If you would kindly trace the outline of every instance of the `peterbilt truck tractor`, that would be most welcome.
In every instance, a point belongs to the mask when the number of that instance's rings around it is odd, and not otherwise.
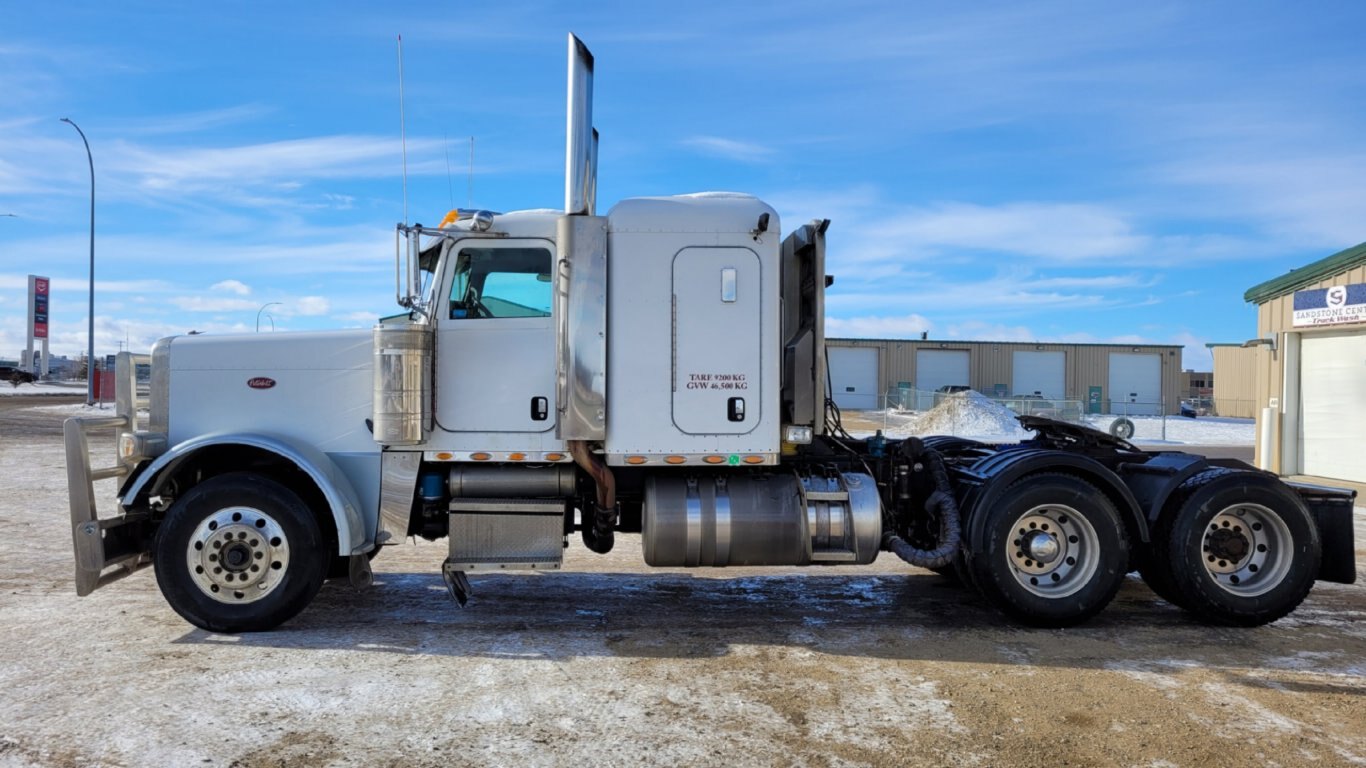
[[[851,436],[830,396],[824,334],[827,219],[798,224],[783,235],[777,211],[754,196],[720,193],[626,199],[596,214],[597,135],[591,117],[593,56],[570,34],[565,210],[453,211],[435,226],[401,224],[396,230],[397,313],[368,330],[170,337],[157,342],[149,356],[120,354],[115,416],[70,418],[65,427],[77,591],[81,596],[150,564],[169,606],[194,626],[217,632],[267,631],[301,612],[329,577],[369,586],[371,557],[412,537],[449,542],[441,573],[453,597],[464,606],[473,575],[514,569],[557,570],[571,544],[606,554],[620,532],[639,533],[645,564],[664,567],[839,566],[870,564],[883,553],[958,578],[1016,622],[1047,627],[1075,625],[1101,612],[1133,570],[1160,596],[1205,621],[1251,627],[1294,611],[1317,580],[1354,582],[1353,492],[1294,484],[1238,461],[1139,449],[1122,439],[1061,420],[1020,416],[1032,439],[999,446],[948,436],[896,439]],[[117,455],[110,466],[92,469],[88,434],[114,429]],[[117,509],[99,515],[94,481],[118,477]],[[140,394],[136,369],[150,365],[150,385]]]

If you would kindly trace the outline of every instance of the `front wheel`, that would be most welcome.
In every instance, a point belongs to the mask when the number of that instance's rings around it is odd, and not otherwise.
[[[1044,627],[1065,627],[1083,622],[1102,610],[1116,594],[1126,573],[1129,549],[1124,526],[1108,497],[1091,484],[1073,476],[1041,473],[1021,480],[1009,487],[996,505],[985,511],[985,538],[970,556],[969,565],[973,580],[982,594],[1008,615],[1024,623]]]
[[[1250,473],[1237,473],[1197,487],[1167,526],[1162,526],[1154,543],[1153,558],[1165,568],[1164,578],[1181,597],[1179,605],[1209,622],[1254,627],[1273,621],[1293,611],[1309,593],[1318,572],[1321,553],[1317,526],[1293,492],[1278,482]]]
[[[320,590],[329,560],[325,539],[311,510],[294,492],[270,478],[251,473],[233,473],[211,478],[189,490],[171,506],[158,532],[155,547],[155,570],[159,587],[172,609],[192,624],[208,631],[232,633],[269,630],[298,614]]]

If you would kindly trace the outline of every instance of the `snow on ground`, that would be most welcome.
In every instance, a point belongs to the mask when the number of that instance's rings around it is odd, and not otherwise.
[[[87,392],[87,386],[85,382],[41,382],[20,384],[16,387],[5,381],[0,381],[0,397],[9,396],[35,396],[78,395]]]
[[[1256,439],[1255,420],[1214,417],[1189,418],[1177,416],[1160,417],[1156,416],[1129,416],[1135,427],[1135,432],[1130,441],[1139,444],[1160,444],[1164,443],[1214,445],[1254,445]],[[1098,429],[1108,431],[1110,424],[1118,417],[1106,415],[1085,416],[1085,422]]]
[[[33,407],[33,410],[41,411],[45,413],[62,414],[73,416],[85,415],[100,416],[114,415],[114,403],[106,403],[88,406],[83,403],[76,403]]]
[[[1027,439],[1033,434],[1019,426],[1013,411],[973,390],[948,396],[932,409],[922,412],[904,412],[893,409],[846,415],[846,427],[856,434],[869,434],[881,428],[887,437],[951,435],[989,442],[1015,442]],[[1176,416],[1129,416],[1136,430],[1130,441],[1137,444],[1250,445],[1255,444],[1255,424],[1253,420],[1214,417],[1188,418]],[[1111,415],[1088,415],[1083,418],[1084,424],[1106,432],[1118,417]]]

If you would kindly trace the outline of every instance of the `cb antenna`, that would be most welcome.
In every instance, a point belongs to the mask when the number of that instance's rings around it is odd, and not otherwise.
[[[406,129],[404,115],[403,70],[403,63],[401,33],[397,37],[400,120],[401,147],[402,159],[403,209],[403,222],[406,228],[408,221],[407,176],[406,149]]]
[[[473,208],[472,200],[473,196],[475,144],[475,137],[470,135],[469,142],[469,157],[467,173],[467,206]]]

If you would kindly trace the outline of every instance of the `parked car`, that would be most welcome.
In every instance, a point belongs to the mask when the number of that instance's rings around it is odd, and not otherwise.
[[[1006,403],[1007,407],[1022,415],[1029,415],[1050,418],[1057,418],[1061,415],[1057,405],[1053,401],[1049,400],[1038,394],[1015,394],[1010,401]]]
[[[1189,403],[1185,402],[1181,402],[1180,407],[1180,415],[1184,417],[1193,418],[1197,418],[1197,410]]]

